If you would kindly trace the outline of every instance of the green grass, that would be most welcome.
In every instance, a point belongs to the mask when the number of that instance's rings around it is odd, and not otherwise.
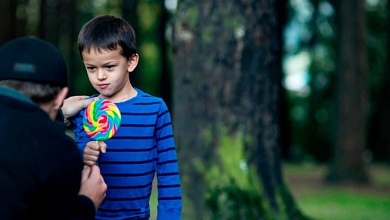
[[[155,176],[153,183],[153,187],[151,196],[149,204],[150,208],[150,220],[154,220],[157,219],[157,212],[158,198],[157,200],[158,195],[157,190],[157,185],[156,178]]]
[[[349,193],[342,190],[333,190],[333,192],[326,191],[316,194],[316,196],[309,196],[298,198],[298,203],[302,210],[306,215],[315,219],[331,219],[335,220],[358,219],[371,219],[376,220],[385,219],[389,219],[390,215],[390,201],[389,197],[365,196],[361,196],[355,193]]]
[[[322,182],[327,170],[325,166],[299,165],[293,165],[289,164],[284,166],[285,180],[294,196],[295,200],[302,212],[311,218],[321,220],[346,220],[350,219],[355,220],[381,220],[390,219],[390,166],[373,165],[369,168],[372,180],[372,184],[368,185],[354,185],[342,186],[328,185]]]
[[[315,220],[386,220],[390,219],[390,166],[380,165],[372,165],[370,168],[370,173],[372,180],[372,184],[368,186],[357,185],[341,186],[328,185],[322,182],[328,168],[323,165],[299,164],[284,164],[283,170],[286,183],[291,191],[298,206],[305,215]],[[157,192],[154,184],[150,205],[151,209],[151,220],[156,219]]]

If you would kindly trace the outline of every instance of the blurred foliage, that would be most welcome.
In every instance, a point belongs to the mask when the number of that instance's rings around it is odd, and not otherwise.
[[[138,74],[142,74],[142,80],[138,80],[138,86],[148,92],[155,95],[159,95],[159,87],[160,77],[162,65],[162,57],[161,45],[159,45],[159,39],[160,35],[159,30],[159,22],[161,15],[163,7],[161,5],[161,1],[140,1],[137,11],[137,13],[139,16],[139,29],[137,35],[138,42],[139,42],[138,47],[140,56],[140,60],[138,66]]]
[[[305,82],[299,89],[290,89],[285,85],[288,97],[291,125],[291,146],[288,159],[294,161],[328,162],[331,156],[334,135],[335,101],[335,77],[337,73],[336,63],[337,59],[336,43],[337,39],[336,14],[332,1],[302,0],[290,0],[289,9],[289,17],[285,32],[285,50],[284,54],[285,78],[285,83],[296,74],[301,75]],[[369,93],[368,124],[372,113],[375,110],[377,99],[385,78],[387,57],[387,25],[388,19],[387,0],[377,0],[373,1],[366,1],[367,25],[368,74],[367,87]],[[368,140],[367,149],[371,149],[372,140]]]
[[[286,159],[297,161],[306,160],[316,162],[327,162],[331,157],[334,126],[335,96],[334,80],[337,68],[336,64],[337,56],[336,52],[337,28],[335,23],[336,17],[333,1],[329,0],[289,0],[288,7],[287,21],[284,31],[284,48],[283,59],[285,76],[283,81],[287,94],[291,136],[291,144],[288,150]],[[137,21],[128,21],[134,25],[137,36],[138,50],[140,61],[134,75],[136,75],[135,86],[153,95],[162,96],[169,105],[171,90],[169,86],[173,81],[169,78],[171,74],[172,54],[170,40],[171,27],[170,22],[174,12],[171,7],[167,10],[163,4],[174,0],[69,0],[63,1],[53,0],[18,0],[13,2],[16,8],[14,17],[18,35],[30,35],[39,36],[42,23],[46,23],[46,27],[57,25],[56,27],[47,30],[47,39],[56,45],[63,53],[68,64],[70,76],[70,95],[77,95],[82,94],[89,95],[95,92],[89,82],[79,55],[77,49],[76,41],[78,32],[85,23],[97,15],[108,14],[125,17],[122,8],[123,2],[136,5],[135,16]],[[365,0],[367,16],[367,47],[369,71],[367,82],[367,87],[369,92],[368,125],[373,113],[376,109],[378,100],[387,72],[388,23],[389,17],[388,6],[388,0]],[[46,2],[46,7],[47,20],[41,21],[42,2]],[[192,17],[200,16],[197,11],[193,11],[187,16]],[[369,139],[367,145],[367,150],[372,148],[373,140]],[[69,7],[66,13],[60,10],[65,7]],[[49,23],[55,19],[56,24]],[[377,128],[372,127],[370,133]],[[233,27],[238,21],[233,21]]]

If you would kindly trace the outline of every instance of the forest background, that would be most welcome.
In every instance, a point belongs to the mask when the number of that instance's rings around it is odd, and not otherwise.
[[[140,62],[135,72],[130,75],[133,85],[153,95],[162,97],[171,109],[177,141],[177,146],[183,189],[183,219],[309,219],[296,203],[283,174],[283,164],[309,164],[320,167],[324,171],[320,177],[325,184],[340,185],[351,184],[368,185],[373,184],[373,173],[370,168],[374,165],[390,166],[390,79],[389,71],[390,3],[386,0],[347,0],[339,2],[334,0],[281,0],[247,1],[133,0],[0,0],[0,45],[7,41],[20,36],[36,36],[47,40],[57,46],[63,54],[68,65],[70,95],[91,94],[95,92],[89,83],[76,47],[77,35],[83,24],[95,16],[102,14],[111,14],[125,18],[136,30]]]

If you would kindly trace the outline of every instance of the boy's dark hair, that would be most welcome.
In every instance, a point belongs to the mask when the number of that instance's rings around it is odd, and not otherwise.
[[[86,49],[89,53],[92,48],[98,51],[105,50],[112,50],[121,49],[121,55],[127,58],[131,57],[132,55],[136,53],[136,39],[135,32],[131,25],[125,20],[111,15],[102,15],[94,18],[85,24],[80,31],[78,38],[78,49],[82,58],[82,52]]]

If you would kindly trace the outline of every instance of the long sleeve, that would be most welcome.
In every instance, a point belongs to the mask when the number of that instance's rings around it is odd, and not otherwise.
[[[75,199],[74,206],[71,211],[73,212],[71,212],[69,220],[75,220],[90,219],[94,219],[96,210],[94,205],[91,199],[86,196],[82,195],[79,194]]]
[[[84,150],[85,147],[87,143],[88,142],[92,140],[86,133],[84,130],[83,125],[83,123],[84,111],[80,111],[80,112],[77,117],[73,118],[73,125],[74,123],[73,131],[75,134],[75,141],[78,148],[82,157]]]
[[[81,154],[81,158],[82,157],[84,150],[84,149],[86,145],[89,141],[93,141],[93,139],[88,136],[83,127],[83,123],[84,113],[85,109],[84,109],[80,111],[79,114],[72,118],[71,119],[71,124],[73,125],[72,129],[75,135],[75,141],[78,148]],[[97,94],[90,96],[89,98],[97,97]]]
[[[46,188],[51,189],[52,193],[47,193],[47,207],[45,207],[45,215],[44,219],[59,219],[58,215],[61,213],[68,213],[66,219],[73,220],[90,220],[94,219],[95,213],[95,206],[91,199],[83,195],[76,195],[80,187],[81,171],[83,167],[81,161],[76,161],[79,163],[75,163],[75,158],[77,158],[77,151],[72,151],[74,152],[69,159],[63,159],[57,169],[52,175],[51,180],[47,184]],[[75,195],[74,197],[70,197],[69,195]]]
[[[157,157],[157,167],[158,189],[158,219],[160,220],[171,219],[169,220],[181,219],[181,210],[182,206],[180,180],[177,157],[172,126],[170,114],[164,102],[163,103],[158,114],[156,131]]]

